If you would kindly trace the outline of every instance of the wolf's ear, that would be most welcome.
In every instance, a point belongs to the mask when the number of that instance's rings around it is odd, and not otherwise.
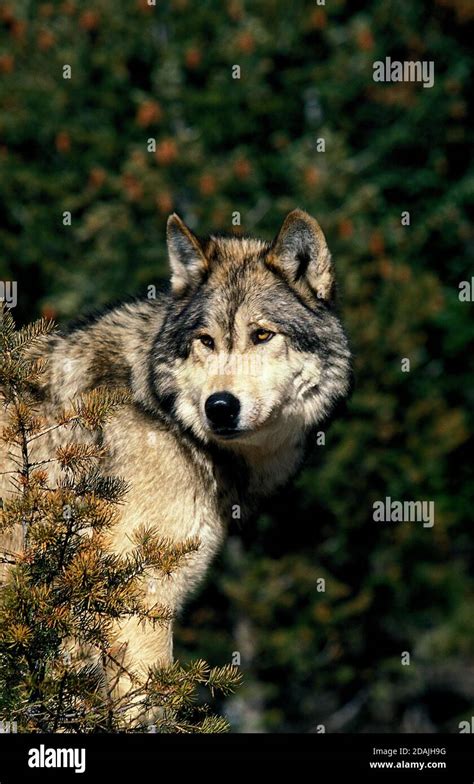
[[[333,294],[334,284],[334,276],[330,253],[323,233],[317,221],[305,212],[299,209],[295,209],[287,215],[275,240],[267,263],[282,274],[293,288],[297,289],[300,294],[305,297],[310,296],[325,300],[330,300]]]
[[[167,220],[167,240],[169,259],[172,274],[171,279],[171,286],[174,294],[179,295],[189,288],[198,285],[205,276],[208,269],[208,263],[198,239],[175,212]]]

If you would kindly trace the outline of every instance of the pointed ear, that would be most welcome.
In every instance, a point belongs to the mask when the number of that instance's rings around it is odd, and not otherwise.
[[[208,270],[208,262],[197,238],[176,213],[172,213],[167,220],[167,240],[169,259],[171,270],[171,286],[174,294],[179,295],[183,293],[189,288],[199,285]]]
[[[295,209],[287,215],[273,245],[272,251],[268,259],[269,266],[284,276],[290,285],[294,288],[306,299],[315,297],[326,300],[330,300],[332,296],[334,287],[334,276],[330,253],[323,233],[317,221],[305,212],[299,209]]]

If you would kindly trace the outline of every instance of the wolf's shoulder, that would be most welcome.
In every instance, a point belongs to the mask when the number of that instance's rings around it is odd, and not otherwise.
[[[131,296],[110,302],[102,306],[89,309],[77,317],[73,318],[60,327],[59,334],[63,339],[74,338],[78,333],[99,328],[103,325],[108,327],[119,326],[141,322],[146,324],[157,319],[166,311],[170,301],[170,295],[167,287],[154,291],[154,297]]]
[[[129,298],[89,313],[59,329],[46,348],[48,369],[46,381],[50,398],[62,404],[79,394],[99,386],[116,387],[130,387],[134,368],[144,367],[154,338],[160,329],[167,309],[168,299],[164,292],[155,298]]]

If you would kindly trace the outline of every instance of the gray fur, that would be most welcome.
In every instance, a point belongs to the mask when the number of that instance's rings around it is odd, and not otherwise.
[[[200,582],[221,543],[235,504],[241,508],[244,518],[257,509],[261,499],[289,480],[299,467],[315,429],[329,417],[337,403],[347,396],[350,383],[350,351],[333,303],[333,270],[325,241],[317,222],[299,210],[289,214],[274,244],[252,239],[212,237],[200,242],[176,215],[169,219],[168,239],[173,283],[158,299],[124,303],[48,341],[44,351],[49,361],[47,383],[38,392],[38,407],[47,420],[79,393],[103,384],[129,387],[134,402],[120,411],[99,436],[109,452],[100,469],[104,474],[122,476],[131,486],[111,547],[121,553],[130,548],[130,535],[140,523],[152,525],[164,536],[178,542],[197,535],[202,546],[172,577],[155,576],[158,589],[149,599],[177,610]],[[172,655],[171,627],[143,628],[131,620],[117,630],[124,665],[145,672],[149,665],[169,662]],[[241,400],[241,433],[227,441],[209,430],[203,409],[207,396],[224,388]],[[65,434],[58,430],[35,442],[34,460],[48,458]],[[255,345],[255,329],[270,332],[271,338],[263,345]],[[0,496],[12,493],[6,476],[0,477]],[[12,467],[16,450],[2,455],[2,466]],[[216,342],[213,350],[206,348],[200,339],[207,334]],[[125,676],[117,687],[123,691],[129,684]],[[67,439],[84,437],[70,430]],[[254,364],[258,372],[249,372],[247,365]],[[50,481],[57,479],[52,469]]]

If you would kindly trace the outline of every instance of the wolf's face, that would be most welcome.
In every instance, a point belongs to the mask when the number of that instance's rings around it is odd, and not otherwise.
[[[337,402],[348,393],[350,372],[350,353],[341,325],[332,308],[333,276],[330,255],[323,235],[316,221],[302,211],[296,210],[288,215],[276,240],[272,244],[250,239],[212,237],[201,243],[175,214],[168,221],[168,240],[174,299],[151,356],[151,376],[156,398],[172,417],[203,441],[216,441],[230,448],[280,442],[323,421]]]

